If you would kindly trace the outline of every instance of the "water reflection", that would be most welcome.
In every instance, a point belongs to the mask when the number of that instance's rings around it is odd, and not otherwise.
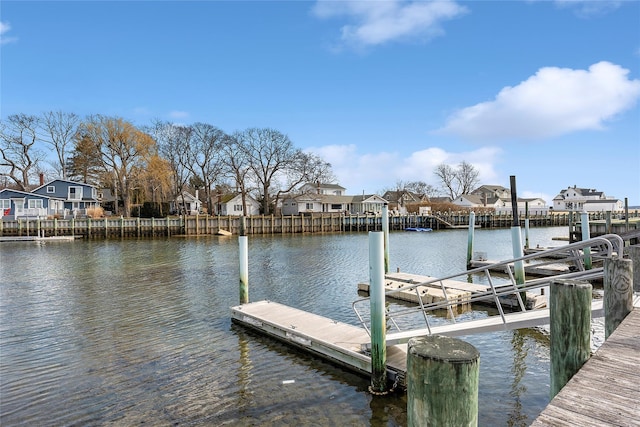
[[[362,425],[383,426],[406,425],[406,397],[400,394],[377,400],[367,393],[368,380],[272,340],[231,325],[229,307],[238,304],[237,240],[230,239],[177,239],[84,241],[60,244],[0,246],[0,424],[4,426],[31,425],[131,425],[145,423],[155,425]],[[365,233],[341,235],[251,237],[249,279],[251,300],[270,299],[351,324],[358,324],[350,305],[357,297],[357,282],[368,279],[368,241]],[[506,333],[464,337],[481,351],[480,425],[507,425],[511,419],[532,419],[548,401],[548,353],[543,335],[525,332],[516,340]],[[465,268],[466,232],[391,233],[391,264],[409,272],[434,276],[456,273]],[[459,316],[486,316],[486,310],[475,308]],[[497,242],[504,240],[500,233],[475,234],[492,237]],[[434,316],[434,321],[447,321],[445,312]],[[521,376],[506,368],[523,369]],[[549,231],[551,237],[561,232]]]

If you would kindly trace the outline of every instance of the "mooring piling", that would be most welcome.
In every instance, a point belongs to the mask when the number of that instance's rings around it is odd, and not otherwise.
[[[248,238],[245,234],[244,217],[241,217],[241,234],[238,239],[239,243],[239,300],[240,304],[245,304],[249,302],[249,293],[248,270]]]
[[[390,256],[389,241],[389,222],[388,207],[388,203],[384,203],[382,210],[382,216],[381,220],[382,230],[384,234],[384,272],[387,273],[389,272],[389,260]]]
[[[589,220],[589,216],[588,212],[584,211],[581,214],[581,225],[582,241],[586,241],[590,239]],[[590,247],[585,247],[583,251],[584,251],[584,265],[586,270],[590,270],[592,268],[591,249]]]
[[[609,337],[625,318],[633,309],[633,261],[629,259],[620,259],[610,258],[604,260],[604,276],[603,280],[604,294],[605,330],[605,339]]]
[[[551,282],[549,303],[550,313],[550,398],[554,397],[583,365],[589,359],[591,351],[591,320],[592,286],[589,282],[557,279]]]
[[[408,343],[407,366],[407,425],[411,427],[432,426],[478,426],[478,398],[480,353],[473,345],[456,338],[437,335],[430,335],[423,337],[410,339]]]
[[[386,356],[386,338],[385,297],[384,277],[385,273],[384,268],[384,232],[369,232],[369,260],[370,282],[371,342],[371,390],[375,393],[382,393],[387,391]]]
[[[475,213],[470,211],[469,218],[468,238],[467,257],[467,269],[471,269],[471,264],[473,251],[475,220]]]

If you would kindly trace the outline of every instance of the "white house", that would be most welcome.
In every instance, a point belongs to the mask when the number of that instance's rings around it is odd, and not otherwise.
[[[182,191],[176,198],[175,200],[170,202],[170,211],[181,214],[194,215],[198,214],[201,210],[202,204],[198,197],[193,195],[186,191]]]
[[[307,193],[283,198],[282,209],[282,215],[296,215],[306,213],[348,213],[352,214],[373,213],[380,213],[383,205],[388,202],[379,196],[375,195],[349,196],[343,196]]]
[[[234,193],[220,196],[215,208],[215,213],[219,215],[228,216],[248,216],[259,215],[260,211],[260,203],[249,195],[245,195],[246,208],[246,212],[243,212],[242,193]]]
[[[591,212],[619,211],[624,209],[623,202],[617,199],[608,197],[602,192],[592,189],[577,188],[575,185],[562,190],[553,200],[553,208],[557,211],[576,211],[580,212],[584,211]]]
[[[339,196],[343,196],[345,193],[345,188],[339,185],[335,184],[329,184],[317,182],[318,183],[306,183],[299,188],[300,193],[317,194]]]
[[[457,197],[452,203],[462,207],[470,209],[479,208],[490,208],[494,209],[496,213],[503,214],[512,214],[512,203],[510,197],[506,198],[488,197],[487,195],[465,194]],[[530,214],[544,215],[549,211],[545,201],[540,198],[517,198],[517,206],[518,214],[522,215],[526,213],[527,207]]]

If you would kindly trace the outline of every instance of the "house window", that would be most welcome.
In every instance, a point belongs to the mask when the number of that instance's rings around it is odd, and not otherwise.
[[[237,212],[242,212],[242,206],[241,204],[237,204],[235,205],[234,206],[234,211]]]
[[[331,209],[334,210],[340,210],[342,209],[342,205],[340,204],[331,204]]]
[[[41,209],[43,206],[43,201],[40,199],[29,199],[28,202],[28,208],[31,209]]]
[[[46,192],[49,193],[55,193],[55,186],[47,186]]]
[[[313,203],[306,203],[306,210],[313,210]]]
[[[82,189],[82,187],[76,186],[70,186],[68,190],[68,199],[71,200],[78,200],[82,199],[83,194]]]
[[[11,207],[11,200],[9,199],[0,199],[0,210],[5,211],[3,210],[10,209]]]

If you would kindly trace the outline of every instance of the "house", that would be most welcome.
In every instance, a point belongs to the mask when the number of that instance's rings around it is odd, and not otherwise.
[[[553,209],[557,211],[599,212],[614,211],[619,211],[624,209],[623,202],[617,199],[608,197],[602,192],[595,189],[579,188],[575,185],[572,187],[568,187],[560,192],[553,200]]]
[[[299,193],[319,194],[341,196],[345,194],[345,188],[339,185],[335,184],[325,184],[318,182],[314,183],[306,183],[299,188]]]
[[[169,203],[169,208],[170,212],[178,214],[196,215],[201,212],[202,204],[198,197],[197,190],[195,196],[187,191],[182,191],[175,199]]]
[[[512,203],[510,198],[498,197],[493,196],[491,197],[487,194],[464,194],[457,197],[452,203],[461,207],[473,210],[474,209],[490,208],[499,214],[510,214],[513,212]],[[517,198],[517,209],[519,215],[525,215],[528,208],[529,213],[538,214],[547,214],[548,208],[544,200],[540,198]]]
[[[63,210],[63,200],[59,199],[53,199],[50,197],[6,188],[0,191],[0,217],[14,219],[27,217],[36,218],[45,218]]]
[[[386,191],[381,197],[389,202],[389,209],[401,214],[406,214],[408,211],[408,206],[414,206],[427,207],[425,206],[420,206],[421,203],[429,202],[429,198],[425,194],[420,194],[406,190],[400,190],[396,191]]]
[[[380,213],[384,204],[389,203],[378,195],[344,196],[309,193],[285,197],[282,204],[282,215],[297,215],[307,213],[347,213],[351,214],[374,213]]]
[[[511,194],[510,190],[502,186],[498,185],[483,185],[469,193],[473,195],[479,196],[482,201],[487,204],[494,204],[491,200],[500,199],[505,199],[510,200]]]
[[[353,196],[333,195],[307,193],[303,194],[284,197],[281,208],[283,215],[296,215],[306,213],[313,213],[317,212],[328,213],[341,213],[350,212],[353,199]]]
[[[215,207],[215,213],[219,215],[228,216],[251,216],[260,214],[260,203],[250,195],[245,195],[246,208],[246,212],[243,212],[243,202],[241,193],[233,193],[231,194],[221,195],[218,200]]]
[[[52,215],[58,214],[64,217],[80,215],[86,215],[88,209],[93,209],[99,207],[97,188],[90,184],[71,181],[60,179],[56,179],[40,186],[31,191],[32,194],[36,194],[48,197],[53,200],[62,201],[61,207],[56,203],[49,207],[49,214]]]

